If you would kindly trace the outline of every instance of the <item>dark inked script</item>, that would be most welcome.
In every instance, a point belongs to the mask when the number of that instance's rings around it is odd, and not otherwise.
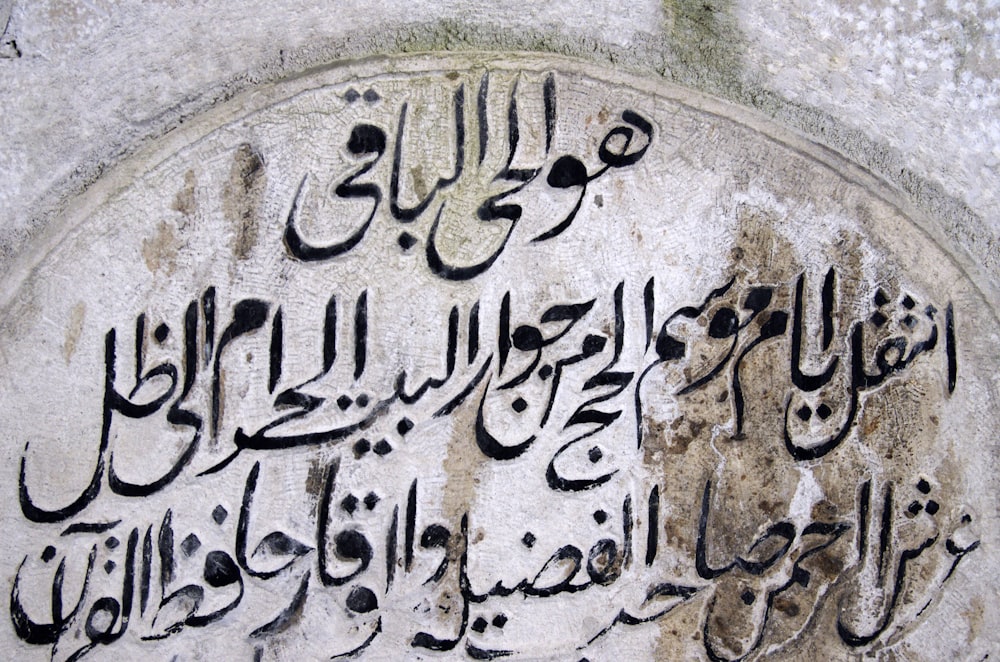
[[[963,568],[986,552],[962,443],[980,443],[956,422],[984,389],[966,348],[982,310],[947,261],[895,237],[907,221],[862,187],[767,136],[679,101],[549,68],[472,68],[325,81],[247,115],[162,161],[95,211],[77,238],[81,259],[56,252],[55,342],[10,340],[24,387],[12,400],[18,426],[5,435],[10,452],[8,625],[22,649],[55,660],[170,655],[215,641],[242,659],[698,659],[734,661],[779,655],[848,656],[878,651],[937,619]]]

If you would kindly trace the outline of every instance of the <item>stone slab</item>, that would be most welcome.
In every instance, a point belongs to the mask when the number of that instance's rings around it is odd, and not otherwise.
[[[74,204],[47,252],[5,284],[2,353],[5,486],[3,572],[13,580],[2,645],[20,658],[307,659],[355,655],[364,659],[831,659],[980,659],[996,647],[996,423],[997,320],[967,257],[944,249],[935,228],[857,166],[738,107],[675,86],[552,56],[470,54],[379,59],[319,70],[244,94],[176,130],[96,184]]]

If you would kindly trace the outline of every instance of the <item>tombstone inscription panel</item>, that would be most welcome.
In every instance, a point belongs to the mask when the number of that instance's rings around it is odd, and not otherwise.
[[[721,103],[678,89],[554,58],[427,57],[335,67],[249,94],[168,137],[85,196],[62,238],[8,294],[2,326],[4,464],[3,565],[10,600],[2,644],[20,659],[348,659],[788,659],[899,655],[918,661],[988,653],[996,614],[986,603],[996,591],[996,317],[962,267],[866,176],[841,160]]]

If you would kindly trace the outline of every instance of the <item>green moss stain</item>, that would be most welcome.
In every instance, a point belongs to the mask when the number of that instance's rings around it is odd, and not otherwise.
[[[695,86],[725,96],[741,93],[743,64],[741,55],[746,41],[733,14],[733,0],[663,0],[664,33],[662,46],[672,78],[677,82]]]

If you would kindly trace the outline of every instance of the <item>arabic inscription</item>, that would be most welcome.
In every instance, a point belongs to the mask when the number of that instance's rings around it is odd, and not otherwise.
[[[948,633],[954,650],[974,650],[978,636],[953,610],[997,563],[988,527],[995,356],[992,312],[955,262],[850,167],[703,98],[554,61],[398,61],[385,69],[334,69],[273,89],[205,120],[136,166],[131,182],[85,203],[79,222],[16,291],[3,322],[6,485],[3,551],[10,592],[4,646],[23,659],[159,658],[331,659],[795,659],[902,651],[915,656],[930,630]]]

